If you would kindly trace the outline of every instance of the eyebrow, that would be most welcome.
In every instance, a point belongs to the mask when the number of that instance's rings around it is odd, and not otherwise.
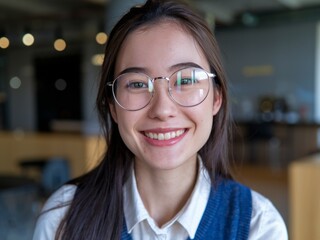
[[[199,65],[193,62],[181,62],[183,63],[179,63],[174,65],[169,68],[169,69],[173,71],[174,70],[176,70],[189,67],[193,67],[202,69],[204,68]]]
[[[183,63],[178,63],[171,66],[169,68],[170,71],[178,70],[183,68],[192,67],[203,69],[201,66],[193,62],[181,62]],[[147,69],[142,67],[130,67],[121,71],[118,75],[131,72],[136,73],[143,73],[147,74]]]
[[[145,73],[148,71],[144,68],[140,67],[130,67],[128,68],[127,68],[121,71],[118,75],[122,75],[121,74],[133,72],[134,73],[142,73],[140,72]]]

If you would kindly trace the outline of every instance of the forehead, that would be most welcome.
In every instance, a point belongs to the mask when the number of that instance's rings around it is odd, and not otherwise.
[[[176,21],[167,20],[144,26],[139,28],[129,34],[123,43],[119,52],[116,63],[116,74],[126,68],[133,67],[137,67],[149,69],[152,71],[154,69],[160,69],[163,71],[178,63],[187,62],[193,62],[208,70],[209,70],[208,63],[204,54],[195,39],[186,28]]]

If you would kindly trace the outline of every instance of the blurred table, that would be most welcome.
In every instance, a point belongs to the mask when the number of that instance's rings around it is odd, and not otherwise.
[[[0,132],[0,172],[12,173],[16,174],[21,173],[21,165],[19,164],[22,160],[29,159],[47,159],[53,157],[62,157],[70,161],[71,176],[76,177],[86,172],[97,164],[105,150],[105,142],[98,136],[88,136],[77,134],[55,133],[47,133],[25,132],[18,134],[14,132]]]

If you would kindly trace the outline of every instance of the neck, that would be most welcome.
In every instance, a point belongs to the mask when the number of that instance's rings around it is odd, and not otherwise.
[[[197,176],[197,161],[193,161],[180,169],[168,170],[157,170],[151,171],[139,166],[135,165],[135,172],[138,190],[144,204],[150,215],[160,227],[170,220],[181,210],[188,200],[192,192],[196,182]]]

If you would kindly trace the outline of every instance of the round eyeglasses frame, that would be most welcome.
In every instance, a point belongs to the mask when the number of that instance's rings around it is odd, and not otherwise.
[[[213,73],[211,73],[206,71],[201,68],[195,67],[186,67],[188,68],[183,68],[178,70],[173,73],[168,77],[161,76],[153,78],[144,73],[140,72],[128,72],[131,73],[140,74],[145,76],[152,84],[154,84],[156,80],[166,80],[168,83],[168,92],[171,99],[174,102],[180,106],[185,107],[193,107],[198,105],[202,103],[207,97],[209,93],[210,89],[210,83],[209,79],[215,78],[217,76]],[[191,69],[200,71],[204,72],[207,76],[208,77],[209,87],[207,92],[203,99],[199,102],[195,104],[189,105],[184,105],[175,99],[176,98],[172,95],[172,91],[170,87],[170,79],[176,74],[180,71],[186,70],[187,69]],[[125,110],[130,111],[137,111],[142,109],[146,107],[151,101],[153,97],[155,91],[154,88],[150,92],[150,99],[143,106],[139,107],[136,109],[130,109],[126,107],[123,106],[118,100],[116,96],[116,81],[122,76],[129,73],[123,73],[116,77],[113,81],[106,84],[108,87],[112,87],[112,91],[113,97],[116,102],[119,106]]]

